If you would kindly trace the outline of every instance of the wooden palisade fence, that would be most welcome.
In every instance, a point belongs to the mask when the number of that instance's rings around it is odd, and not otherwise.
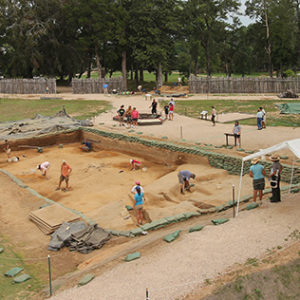
[[[55,94],[56,92],[56,79],[40,78],[38,79],[1,79],[0,82],[0,93],[9,94],[44,94],[48,93],[51,94]]]
[[[92,78],[86,79],[79,79],[73,78],[72,81],[72,92],[75,94],[83,94],[100,93],[104,93],[104,90],[103,85],[105,84],[109,85],[107,87],[108,94],[115,90],[119,92],[123,91],[123,81],[122,77],[113,77],[115,78],[111,78],[91,79]]]
[[[300,93],[300,78],[290,78],[284,79],[280,78],[258,77],[252,78],[248,77],[240,78],[226,78],[224,77],[218,78],[198,77],[191,75],[189,79],[189,92],[192,93],[206,94],[207,93],[279,93],[284,92],[288,90],[291,90],[296,93]]]

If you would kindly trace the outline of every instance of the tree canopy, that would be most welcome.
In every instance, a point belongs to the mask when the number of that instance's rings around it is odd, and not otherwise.
[[[214,72],[222,72],[229,76],[233,73],[248,74],[252,72],[268,71],[270,76],[283,76],[288,68],[296,71],[300,69],[300,39],[299,0],[246,0],[246,13],[254,22],[246,26],[241,24],[237,17],[241,3],[237,0],[75,0],[0,0],[0,72],[2,76],[11,77],[55,76],[61,78],[79,77],[86,72],[89,78],[92,69],[96,69],[100,77],[109,76],[116,71],[122,71],[124,77],[135,72],[137,78],[140,71],[142,81],[142,70],[156,73],[158,88],[162,83],[162,74],[177,70],[186,76],[191,74],[206,73],[208,77]]]

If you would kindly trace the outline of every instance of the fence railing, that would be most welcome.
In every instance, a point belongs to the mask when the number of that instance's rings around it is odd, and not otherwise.
[[[110,93],[114,90],[118,91],[119,92],[123,91],[123,78],[121,77],[115,77],[115,78],[87,79],[77,79],[73,78],[72,81],[72,92],[75,94],[85,94],[98,93],[102,93],[106,92],[104,86],[107,85],[107,92]]]
[[[198,77],[191,75],[189,79],[189,92],[202,94],[203,93],[279,93],[291,90],[296,93],[300,93],[300,78],[289,78],[285,79],[277,78],[259,78],[261,77],[250,78],[246,77],[242,78],[210,78]]]
[[[56,92],[56,79],[38,78],[40,79],[1,79],[0,82],[0,93],[13,94],[48,94],[46,93],[55,94]]]

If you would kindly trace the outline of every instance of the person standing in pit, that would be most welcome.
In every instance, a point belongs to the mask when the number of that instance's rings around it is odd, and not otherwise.
[[[272,197],[270,198],[270,202],[279,202],[281,201],[280,188],[280,183],[281,173],[283,168],[281,164],[280,163],[280,156],[275,154],[273,154],[270,159],[273,163],[271,168],[271,172],[269,176],[270,181],[271,180],[270,184],[272,189]]]
[[[264,191],[265,185],[265,180],[264,178],[266,174],[265,171],[264,167],[260,164],[259,165],[260,160],[259,158],[255,158],[250,162],[253,164],[251,165],[249,174],[253,179],[253,201],[256,202],[257,196],[257,191],[259,194],[259,199],[262,204],[263,189]]]
[[[142,190],[141,191],[143,194],[144,196],[144,190],[140,183],[140,181],[136,181],[134,186],[132,187],[131,192],[133,194],[137,193],[136,192],[136,188],[138,187]]]
[[[125,112],[124,105],[121,105],[118,111],[117,111],[119,118],[119,126],[124,126],[123,122],[124,120],[124,116]]]
[[[138,225],[142,225],[143,223],[143,203],[145,199],[144,200],[143,194],[140,187],[138,185],[136,188],[136,192],[134,198],[135,203],[134,206],[136,212],[136,216]]]
[[[62,162],[61,169],[61,173],[58,188],[57,186],[56,190],[60,190],[61,188],[61,184],[64,180],[66,183],[66,188],[62,190],[67,191],[68,191],[69,187],[69,177],[72,171],[72,169],[67,163],[64,159]]]
[[[181,194],[184,194],[184,190],[191,192],[190,187],[189,181],[191,177],[192,178],[195,179],[196,175],[187,170],[182,170],[184,171],[181,171],[177,174],[180,186],[180,190]]]
[[[240,126],[238,121],[235,121],[235,124],[233,130],[234,138],[236,139],[238,147],[239,146],[240,146],[241,130],[241,126]]]
[[[151,113],[153,114],[157,114],[157,103],[155,99],[154,98],[150,106],[148,107],[152,107]]]
[[[47,161],[46,161],[42,163],[37,166],[37,169],[41,171],[42,172],[42,176],[47,176],[47,171],[48,171],[50,167],[50,163]]]
[[[214,127],[216,123],[215,121],[216,115],[216,110],[214,106],[210,107],[212,108],[212,115],[211,120],[213,124]]]

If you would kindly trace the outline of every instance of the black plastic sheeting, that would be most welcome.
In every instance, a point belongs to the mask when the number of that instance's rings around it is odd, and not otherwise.
[[[89,253],[95,249],[99,249],[111,238],[110,234],[105,231],[96,224],[87,226],[85,224],[82,220],[77,222],[69,223],[63,223],[51,236],[50,242],[48,246],[48,250],[57,251],[65,246],[68,247],[70,251],[77,251],[81,253]]]

